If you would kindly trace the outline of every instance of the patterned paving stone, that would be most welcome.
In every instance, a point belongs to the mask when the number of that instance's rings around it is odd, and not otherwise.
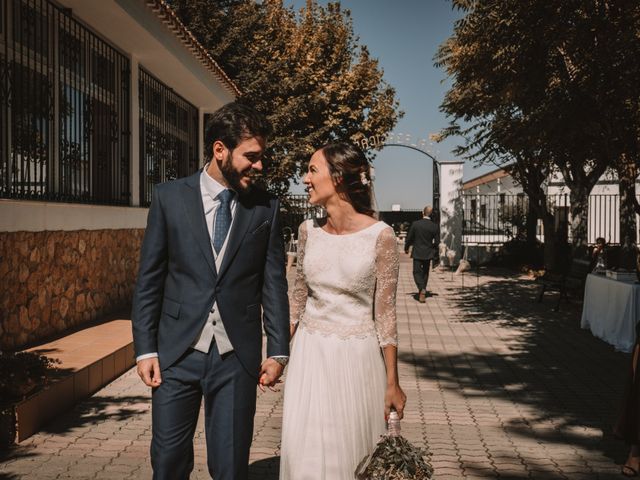
[[[468,272],[464,277],[434,271],[430,279],[431,295],[423,305],[415,301],[410,259],[402,256],[398,300],[400,378],[409,398],[402,431],[414,444],[426,449],[435,469],[435,480],[484,479],[617,479],[626,448],[610,435],[622,392],[622,387],[629,360],[628,355],[617,352],[579,328],[580,304],[566,305],[559,314],[552,311],[552,299],[539,304],[534,301],[537,286],[526,278],[505,271]],[[151,436],[149,392],[131,370],[23,443],[0,461],[0,479],[150,479],[149,444]],[[252,480],[277,480],[283,392],[258,393],[250,476]],[[196,434],[193,479],[209,479],[201,417]]]

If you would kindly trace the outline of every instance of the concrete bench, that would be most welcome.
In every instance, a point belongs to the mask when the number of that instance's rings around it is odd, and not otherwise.
[[[91,395],[132,367],[135,363],[130,320],[118,319],[87,327],[52,341],[24,350],[38,353],[61,362],[56,365],[60,372],[49,385],[30,396],[16,405],[17,441],[22,441],[37,432],[45,423],[59,414],[71,408],[81,400]]]

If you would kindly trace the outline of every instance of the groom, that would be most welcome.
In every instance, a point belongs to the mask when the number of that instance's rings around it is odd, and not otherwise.
[[[192,176],[155,186],[142,248],[132,314],[133,332],[138,372],[144,383],[152,388],[152,427],[151,460],[155,479],[188,479],[194,463],[193,438],[202,399],[204,403],[208,466],[210,474],[217,480],[246,479],[256,403],[256,384],[273,387],[283,372],[289,353],[289,314],[283,245],[278,216],[279,200],[251,185],[263,168],[263,155],[270,127],[265,118],[247,106],[231,103],[214,112],[206,126],[205,141],[210,163]],[[267,358],[261,365],[262,321],[267,339]]]

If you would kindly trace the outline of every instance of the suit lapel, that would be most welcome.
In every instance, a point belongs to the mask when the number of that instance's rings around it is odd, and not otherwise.
[[[200,185],[200,170],[197,173],[187,178],[185,192],[183,199],[185,214],[196,240],[196,243],[204,256],[214,276],[216,276],[216,270],[209,233],[207,227],[202,201]]]
[[[218,278],[221,278],[229,266],[232,260],[236,254],[243,239],[251,223],[254,212],[254,208],[252,208],[247,199],[241,197],[238,201],[226,248],[218,274]]]

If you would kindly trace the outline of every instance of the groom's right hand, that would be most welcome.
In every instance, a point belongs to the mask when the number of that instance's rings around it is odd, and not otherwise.
[[[146,385],[153,388],[158,386],[162,383],[160,368],[159,359],[156,357],[152,358],[141,359],[137,363],[137,373]]]

